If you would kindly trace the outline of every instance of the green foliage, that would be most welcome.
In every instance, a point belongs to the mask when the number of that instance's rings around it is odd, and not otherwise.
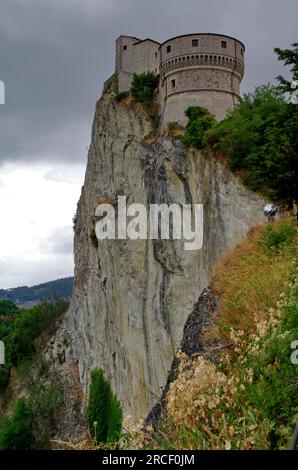
[[[54,324],[61,314],[65,312],[68,306],[67,302],[63,300],[58,300],[54,303],[44,302],[30,309],[24,309],[18,310],[18,314],[14,320],[9,326],[9,330],[4,331],[0,329],[0,340],[3,340],[5,346],[6,362],[5,366],[0,369],[0,393],[4,391],[8,383],[11,366],[19,366],[22,362],[31,358],[37,350],[36,339],[44,332],[54,333]]]
[[[27,450],[32,448],[35,442],[35,439],[31,430],[32,416],[32,411],[25,399],[19,399],[15,407],[14,413],[11,419],[7,418],[4,419],[0,429],[0,450]]]
[[[97,238],[95,229],[92,229],[90,233],[90,237],[92,244],[95,247],[93,248],[98,248],[98,240]]]
[[[132,83],[131,88],[131,93],[134,99],[139,102],[146,104],[148,104],[152,101],[154,94],[156,88],[158,83],[158,79],[156,75],[152,72],[146,72],[139,74],[134,74]]]
[[[251,385],[239,395],[239,400],[247,406],[253,407],[260,423],[262,419],[270,420],[272,427],[270,435],[271,449],[288,448],[298,411],[297,376],[297,365],[292,364],[290,360],[291,348],[291,342],[298,339],[298,284],[296,283],[289,291],[283,303],[281,320],[277,329],[272,331],[262,339],[259,346],[261,351],[259,355],[248,355],[243,371],[244,375],[250,367],[254,372],[254,379]]]
[[[200,149],[204,148],[204,137],[207,130],[211,128],[216,124],[216,120],[214,116],[206,109],[201,107],[189,107],[185,112],[185,113],[189,120],[186,127],[186,131],[185,135],[181,139],[182,143],[187,146],[192,146],[196,148]]]
[[[117,439],[120,434],[122,426],[122,412],[120,403],[116,396],[112,392],[109,382],[105,378],[102,370],[98,369],[92,370],[87,412],[87,420],[90,433],[96,442],[110,442]]]
[[[116,101],[119,102],[120,102],[129,96],[129,92],[125,91],[121,92],[116,93]]]
[[[297,229],[294,223],[284,221],[281,223],[277,223],[271,224],[267,226],[262,239],[261,244],[265,250],[279,249],[285,246],[292,245],[297,237]]]
[[[4,417],[0,427],[0,450],[27,449],[39,446],[44,446],[55,433],[57,428],[57,422],[64,399],[63,388],[58,375],[53,370],[49,374],[49,364],[43,360],[35,359],[22,364],[20,368],[20,377],[22,386],[28,393],[28,399],[19,399],[16,404],[12,418]]]
[[[12,328],[12,325],[14,320],[18,315],[20,311],[18,307],[10,301],[8,300],[0,300],[0,340],[3,340],[4,337],[8,335]],[[1,384],[0,387],[1,389]]]
[[[107,436],[107,442],[112,442],[116,441],[119,437],[122,429],[122,425],[123,417],[121,405],[116,395],[112,395],[110,404],[109,417],[108,431]]]
[[[283,61],[285,65],[291,66],[290,71],[292,74],[292,80],[298,80],[298,43],[292,43],[292,49],[285,49],[275,48],[274,51],[277,55],[279,61]],[[278,76],[277,79],[280,83],[280,89],[285,92],[290,91],[291,82],[285,79],[281,76]]]
[[[25,359],[29,358],[36,350],[35,340],[46,330],[51,329],[56,321],[62,313],[66,311],[68,303],[63,300],[59,300],[55,303],[49,303],[45,302],[30,309],[24,309],[19,317],[14,322],[13,329],[8,338],[10,346],[10,359],[15,366]]]
[[[0,318],[7,317],[10,319],[14,319],[19,313],[19,308],[9,300],[0,300]]]
[[[61,408],[64,403],[64,397],[63,386],[60,377],[55,371],[49,369],[49,365],[45,360],[35,359],[29,362],[25,363],[21,372],[22,380],[26,387],[29,393],[28,404],[32,412],[32,430],[37,442],[42,444],[48,441],[49,438],[52,437],[56,430]]]
[[[206,145],[227,155],[229,159],[229,164],[232,170],[242,170],[244,181],[251,189],[260,191],[275,200],[283,200],[290,205],[297,198],[298,152],[298,106],[287,103],[277,88],[270,86],[261,86],[252,94],[245,95],[240,105],[232,111],[230,115],[207,132],[204,139]]]

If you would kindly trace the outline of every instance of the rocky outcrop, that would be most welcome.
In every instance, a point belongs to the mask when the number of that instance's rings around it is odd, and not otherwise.
[[[107,92],[99,102],[96,109],[84,186],[78,206],[75,234],[75,287],[69,311],[64,326],[68,331],[71,339],[73,357],[79,366],[80,380],[84,390],[88,388],[91,370],[96,367],[103,368],[123,406],[125,417],[131,416],[135,421],[144,418],[159,398],[176,352],[182,340],[185,323],[210,279],[212,268],[222,254],[243,239],[252,226],[263,222],[263,200],[257,195],[247,190],[235,176],[217,160],[194,150],[184,151],[179,142],[163,137],[150,144],[148,136],[152,131],[151,121],[141,108],[137,108],[128,102],[119,103]],[[129,203],[141,203],[148,207],[150,203],[204,204],[204,238],[202,250],[186,251],[181,240],[105,240],[98,242],[98,247],[94,240],[95,208],[101,202],[115,201],[119,195],[125,195]]]

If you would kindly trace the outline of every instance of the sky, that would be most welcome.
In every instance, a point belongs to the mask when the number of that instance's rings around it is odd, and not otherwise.
[[[113,73],[115,40],[121,33],[142,38],[150,37],[160,42],[180,34],[214,32],[234,36],[246,44],[246,69],[241,91],[248,92],[263,83],[274,82],[274,78],[284,71],[272,52],[274,47],[285,48],[297,40],[298,0],[65,0],[0,0],[0,80],[5,83],[5,104],[0,104],[0,289],[25,285],[31,285],[73,274],[73,243],[72,220],[83,182],[95,104],[101,94],[103,82]]]

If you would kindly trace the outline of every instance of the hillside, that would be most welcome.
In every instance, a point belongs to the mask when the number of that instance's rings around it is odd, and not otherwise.
[[[73,282],[73,276],[52,281],[29,287],[28,286],[24,286],[8,289],[0,289],[0,299],[5,300],[9,300],[20,307],[30,307],[39,303],[40,301],[45,300],[61,298],[61,299],[70,300],[72,294]]]

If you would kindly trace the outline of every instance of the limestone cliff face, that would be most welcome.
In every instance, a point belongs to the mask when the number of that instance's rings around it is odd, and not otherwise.
[[[152,129],[150,121],[145,113],[126,104],[117,103],[111,95],[105,94],[97,105],[93,127],[85,181],[78,207],[78,215],[75,232],[75,286],[66,324],[71,337],[73,357],[78,361],[81,382],[86,390],[89,384],[91,370],[96,367],[102,367],[122,402],[125,416],[131,415],[135,421],[145,417],[159,397],[174,356],[182,338],[184,325],[200,295],[209,282],[212,268],[221,254],[244,238],[251,226],[264,222],[262,211],[264,201],[257,195],[249,191],[219,162],[196,151],[184,151],[178,143],[162,137],[153,144],[146,144],[148,135]],[[97,205],[106,200],[116,201],[118,195],[126,195],[129,203],[141,203],[147,206],[151,203],[204,203],[204,236],[203,249],[196,251],[185,251],[182,241],[133,240],[103,240],[95,247],[90,235],[94,229],[94,213]]]

